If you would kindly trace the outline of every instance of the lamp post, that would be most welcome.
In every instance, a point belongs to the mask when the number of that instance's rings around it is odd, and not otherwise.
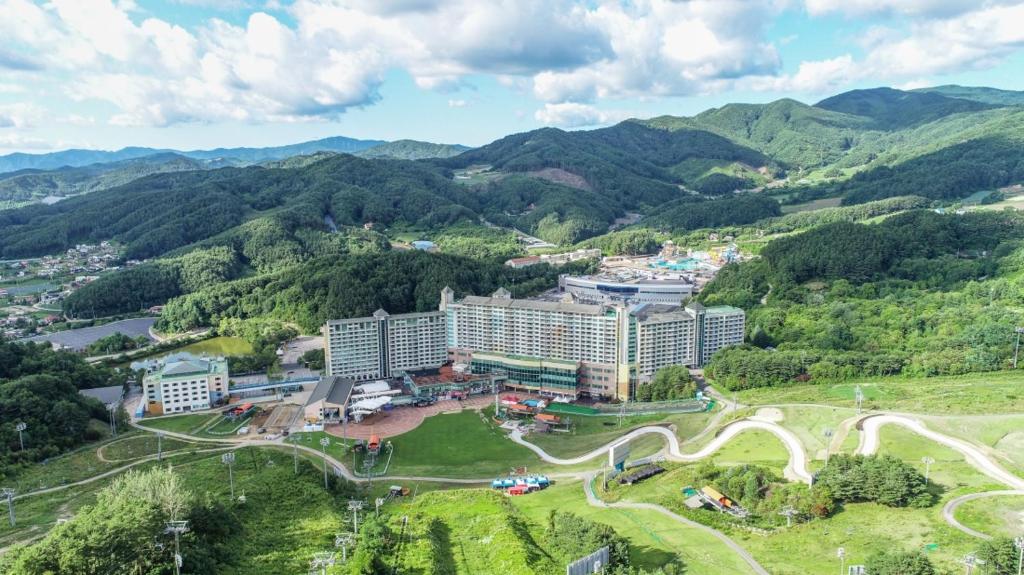
[[[165,434],[163,432],[159,432],[156,434],[158,442],[158,446],[157,461],[162,461],[162,440]]]
[[[831,437],[833,436],[833,431],[827,427],[823,432],[824,437],[826,442],[826,458],[825,465],[827,466],[829,462],[830,458]]]
[[[18,432],[19,438],[20,450],[23,451],[24,449],[23,433],[27,428],[27,424],[23,422],[19,422],[15,427],[16,431]]]
[[[931,464],[935,463],[935,459],[929,456],[924,456],[921,461],[925,464],[926,469],[925,472],[925,481],[926,485],[929,483],[930,469]]]
[[[842,546],[837,549],[837,556],[840,561],[840,575],[843,575],[845,568],[845,550]]]
[[[14,503],[14,498],[15,490],[11,488],[0,489],[0,496],[6,499],[9,510],[9,522],[11,527],[14,527],[16,522],[15,518]]]
[[[233,478],[233,465],[235,461],[235,452],[230,452],[222,454],[221,461],[227,466],[229,473],[229,480],[230,488],[231,498],[233,501],[235,497],[234,493]]]
[[[169,533],[173,533],[175,542],[175,556],[174,554],[175,571],[176,575],[180,575],[180,571],[182,564],[182,557],[180,553],[180,545],[179,540],[180,534],[184,533],[188,531],[188,521],[167,521],[165,532]]]

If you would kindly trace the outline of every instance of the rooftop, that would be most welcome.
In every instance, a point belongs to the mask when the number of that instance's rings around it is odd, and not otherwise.
[[[605,314],[604,306],[596,305],[516,299],[500,297],[467,296],[459,303],[465,305],[474,305],[515,309],[524,309],[542,311],[570,313],[598,316]]]
[[[307,400],[306,405],[309,405],[324,400],[328,403],[338,405],[346,404],[351,394],[354,383],[354,380],[338,376],[325,376],[320,379]]]

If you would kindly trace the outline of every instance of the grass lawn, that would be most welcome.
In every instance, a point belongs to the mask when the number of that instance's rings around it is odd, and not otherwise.
[[[216,422],[202,429],[198,434],[205,437],[218,438],[231,437],[235,435],[240,428],[249,424],[255,412],[254,412],[240,419],[230,419],[221,415]]]
[[[634,429],[646,425],[666,423],[675,425],[677,434],[681,441],[691,437],[704,428],[713,415],[703,412],[690,414],[663,414],[633,415],[623,418],[622,426],[618,426],[618,418],[607,416],[568,416],[574,423],[572,433],[553,432],[547,434],[539,433],[529,435],[528,440],[541,447],[551,455],[563,458],[579,456],[611,442]]]
[[[555,508],[582,516],[594,521],[611,525],[621,535],[629,540],[631,547],[631,562],[634,566],[653,569],[672,561],[682,561],[688,574],[746,574],[751,572],[746,563],[715,538],[700,530],[683,525],[655,511],[593,507],[587,504],[581,483],[576,480],[557,484],[546,490],[525,496],[511,498],[512,503],[536,524],[544,524],[549,509]]]
[[[856,385],[860,384],[865,396],[864,408],[901,411],[926,414],[1007,414],[1024,412],[1024,372],[1005,371],[933,378],[881,378],[836,384],[798,385],[779,388],[762,388],[738,392],[739,402],[750,404],[817,403],[854,408],[854,392]]]
[[[969,501],[958,507],[955,514],[957,519],[966,526],[993,536],[1017,537],[1024,531],[1024,496],[1000,496]]]
[[[848,564],[860,564],[885,541],[906,549],[923,549],[925,545],[936,543],[939,548],[930,555],[940,568],[952,572],[961,556],[977,547],[977,541],[945,524],[941,517],[941,508],[945,501],[960,494],[981,489],[977,487],[959,487],[945,493],[937,503],[926,509],[891,508],[869,503],[847,504],[830,518],[779,529],[766,535],[752,532],[737,525],[723,524],[729,535],[750,551],[761,564],[774,575],[832,574],[839,570],[834,556],[838,547],[846,548]],[[723,517],[708,511],[690,512],[683,510],[681,488],[691,483],[692,467],[670,464],[668,472],[633,486],[612,485],[610,491],[602,496],[607,500],[647,501],[660,504],[696,520],[720,524]],[[969,469],[960,469],[969,477],[955,482],[981,486],[986,480]],[[914,449],[910,443],[901,443],[898,437],[893,439],[900,449]]]
[[[774,470],[780,475],[788,462],[789,454],[782,442],[775,436],[769,432],[761,430],[752,430],[741,433],[728,442],[719,450],[712,455],[710,459],[718,465],[729,466],[747,464],[757,464]]]
[[[207,425],[222,417],[219,413],[196,413],[192,414],[187,414],[143,419],[136,422],[140,425],[149,429],[166,431],[189,434],[196,434]]]
[[[925,464],[921,461],[923,457],[932,457],[935,461],[930,467],[930,480],[948,490],[967,488],[971,491],[1007,488],[994,480],[982,474],[966,462],[964,456],[954,450],[936,443],[899,426],[886,426],[881,429],[879,453],[897,456],[916,468],[923,474],[925,470]]]
[[[929,427],[941,432],[986,445],[998,451],[1003,457],[1000,462],[1011,471],[1024,475],[1024,413],[1015,415],[968,416],[960,417],[928,417],[923,419]]]
[[[158,450],[158,438],[153,434],[140,433],[129,437],[122,437],[106,444],[98,449],[103,458],[109,461],[126,463],[132,460],[151,455],[156,454]],[[199,445],[169,437],[164,437],[160,442],[163,453],[166,453],[187,448],[208,448],[210,445]]]

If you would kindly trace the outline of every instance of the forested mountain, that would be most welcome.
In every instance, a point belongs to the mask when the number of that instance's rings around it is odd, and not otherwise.
[[[40,154],[16,153],[0,156],[0,173],[15,171],[25,169],[38,169],[47,170],[65,167],[75,167],[144,157],[162,153],[173,153],[190,158],[205,160],[224,160],[231,159],[235,164],[245,165],[323,151],[352,153],[385,143],[379,140],[361,140],[339,136],[290,145],[260,148],[219,148],[207,150],[182,151],[141,147],[129,147],[114,151],[73,149],[64,151]]]
[[[915,92],[938,93],[949,97],[975,101],[999,106],[1024,105],[1024,92],[1004,90],[985,87],[968,87],[956,85],[945,85],[941,86],[919,88],[911,91]]]
[[[699,297],[708,304],[731,303],[747,310],[750,345],[716,354],[709,369],[717,381],[733,389],[784,384],[799,380],[830,380],[856,377],[902,374],[924,376],[998,370],[1008,366],[1012,356],[1013,330],[1022,320],[1018,306],[1024,284],[1024,217],[1015,212],[981,212],[958,215],[919,210],[893,216],[877,224],[829,223],[799,234],[777,238],[763,248],[760,259],[724,268]]]
[[[23,202],[37,200],[47,196],[64,197],[106,189],[122,185],[149,174],[169,172],[199,170],[220,167],[219,162],[193,159],[171,153],[160,153],[137,158],[77,167],[66,167],[54,170],[25,169],[0,175],[0,202]]]
[[[815,107],[823,109],[872,119],[874,128],[887,131],[930,122],[954,114],[972,112],[988,109],[994,106],[975,101],[951,97],[935,92],[910,92],[886,88],[855,90],[836,95],[818,102]]]
[[[383,143],[354,153],[357,156],[370,159],[396,159],[413,160],[435,158],[447,158],[455,156],[470,149],[465,146],[454,144],[440,144],[406,139]]]

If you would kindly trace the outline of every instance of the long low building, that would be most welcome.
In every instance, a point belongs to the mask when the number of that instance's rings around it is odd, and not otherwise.
[[[694,284],[680,277],[669,278],[658,275],[649,278],[639,277],[620,278],[608,275],[594,276],[572,276],[563,274],[559,276],[559,291],[570,295],[574,302],[596,304],[619,304],[631,305],[649,303],[656,303],[680,305],[692,297],[694,290]]]
[[[489,297],[468,296],[457,302],[451,289],[443,289],[438,313],[414,314],[420,320],[407,328],[402,351],[398,343],[382,336],[373,341],[346,337],[340,322],[329,322],[325,327],[328,374],[370,379],[378,377],[383,365],[412,348],[419,348],[413,356],[434,361],[433,365],[399,367],[390,364],[390,373],[436,368],[447,362],[469,367],[469,374],[500,374],[505,386],[550,395],[629,399],[635,394],[636,386],[648,382],[659,369],[671,365],[700,366],[722,347],[743,343],[745,316],[741,309],[723,306],[705,307],[695,302],[685,306],[663,303],[621,304],[585,304],[513,299],[508,291],[501,288]],[[372,321],[371,317],[344,321],[357,324]],[[445,336],[439,343],[436,330],[439,324]]]

